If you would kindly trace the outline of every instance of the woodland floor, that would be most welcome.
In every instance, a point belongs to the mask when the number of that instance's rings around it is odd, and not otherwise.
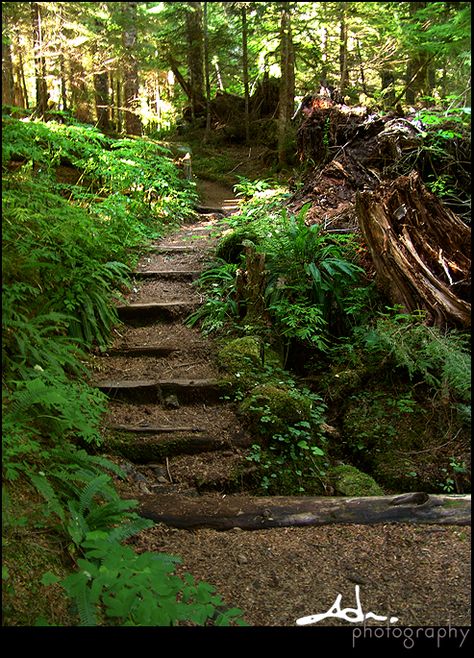
[[[470,626],[470,528],[446,525],[383,524],[377,525],[338,525],[246,531],[236,528],[225,532],[205,529],[181,530],[158,524],[134,538],[133,543],[138,551],[158,551],[180,556],[182,564],[177,568],[213,585],[229,607],[237,606],[243,611],[246,622],[253,626],[294,627],[299,617],[327,612],[341,593],[343,607],[355,607],[355,586],[359,585],[363,611],[399,619],[397,626]],[[178,402],[171,396],[164,404],[116,399],[110,403],[109,422],[124,425],[188,426],[223,440],[226,446],[222,450],[171,456],[166,461],[144,464],[113,457],[127,467],[129,478],[119,486],[123,496],[129,498],[176,492],[198,496],[202,488],[216,499],[225,495],[220,485],[234,466],[245,461],[245,446],[249,444],[230,403],[210,403],[203,401]],[[115,347],[167,344],[176,348],[168,357],[96,356],[94,375],[97,380],[142,380],[150,377],[161,378],[211,379],[219,375],[214,360],[215,346],[212,340],[183,324],[183,318],[178,316],[165,324],[157,322],[141,326],[124,325],[117,330]],[[193,225],[186,225],[162,243],[167,246],[190,245],[194,251],[178,253],[148,253],[142,257],[137,270],[200,270],[216,241],[219,214],[206,214]],[[190,280],[138,278],[127,303],[144,303],[186,300],[199,304],[199,293]],[[201,182],[199,188],[203,206],[220,207],[233,194],[217,183]],[[316,631],[321,626],[352,626],[342,619],[328,618],[311,628]],[[386,626],[386,622],[368,621],[368,625]]]

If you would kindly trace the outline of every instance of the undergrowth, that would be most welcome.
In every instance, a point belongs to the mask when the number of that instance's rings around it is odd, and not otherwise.
[[[436,480],[444,470],[452,471],[451,463],[464,463],[464,437],[470,426],[471,411],[470,358],[469,336],[455,329],[443,331],[429,325],[423,312],[406,313],[399,307],[391,308],[365,271],[359,258],[364,248],[356,234],[333,234],[323,230],[322,225],[307,225],[305,205],[294,215],[284,207],[289,195],[284,188],[272,188],[269,181],[248,181],[241,179],[236,189],[245,199],[238,213],[225,220],[230,229],[218,243],[214,261],[198,282],[206,301],[188,322],[199,324],[204,332],[227,336],[256,336],[283,356],[283,365],[296,376],[308,377],[312,383],[312,394],[329,393],[329,414],[341,423],[350,393],[363,395],[366,385],[381,385],[384,397],[396,400],[407,385],[416,388],[418,403],[428,419],[435,414],[437,406],[446,423],[445,433],[450,446],[460,436],[457,449],[460,456],[451,455],[449,464],[444,464],[440,445],[433,446],[432,461],[438,469],[438,476],[432,475],[430,486],[438,487]],[[259,425],[251,428],[261,438],[252,447],[249,458],[258,468],[259,491],[281,494],[315,490],[323,484],[327,465],[344,457],[343,447],[316,433],[316,441],[307,439],[313,430],[300,424],[289,423],[285,431],[275,430],[268,435],[270,412],[267,402],[249,402],[245,409],[247,423],[263,403]],[[251,271],[256,253],[265,259],[261,284],[256,293]],[[380,432],[393,431],[395,420],[385,414]],[[370,452],[370,445],[358,436],[358,451]],[[469,479],[468,468],[465,464],[463,474]],[[259,310],[251,314],[253,304]],[[364,422],[370,423],[370,411]],[[325,386],[330,379],[330,392]],[[445,482],[438,485],[445,491]],[[373,424],[381,422],[374,416]],[[424,445],[423,452],[431,450]],[[345,457],[351,459],[350,450]]]
[[[178,559],[164,554],[137,554],[123,542],[152,524],[135,514],[136,501],[122,501],[115,487],[115,479],[125,477],[120,467],[100,454],[102,439],[100,429],[107,402],[105,395],[87,384],[89,350],[108,347],[111,329],[118,321],[115,304],[129,284],[129,272],[137,252],[132,249],[164,234],[191,214],[196,195],[193,183],[183,180],[165,148],[149,139],[110,139],[91,126],[17,119],[3,115],[3,301],[2,381],[4,510],[2,529],[3,542],[4,626],[26,623],[16,610],[25,608],[16,598],[23,595],[30,602],[16,562],[18,542],[21,536],[27,565],[36,533],[62,547],[61,557],[45,575],[30,572],[26,590],[41,593],[36,609],[24,612],[27,625],[56,623],[54,610],[41,607],[42,598],[56,600],[60,589],[75,604],[68,618],[78,625],[116,625],[241,624],[241,611],[223,609],[222,602],[210,585],[173,575]]]

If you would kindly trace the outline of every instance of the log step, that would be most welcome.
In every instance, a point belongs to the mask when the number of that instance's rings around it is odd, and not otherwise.
[[[171,426],[135,425],[109,424],[108,427],[111,430],[115,430],[123,432],[134,433],[159,434],[166,433],[179,433],[183,432],[190,433],[197,433],[205,431],[204,428],[192,427],[175,427]]]
[[[119,319],[125,322],[142,323],[158,320],[169,322],[188,315],[199,306],[198,302],[184,300],[180,301],[157,303],[141,303],[116,306]]]
[[[340,497],[258,497],[231,495],[225,497],[204,495],[192,498],[181,495],[158,495],[141,499],[140,515],[156,522],[183,529],[200,528],[211,528],[217,530],[228,530],[236,527],[248,530],[258,530],[266,528],[336,524],[416,523],[451,525],[470,525],[471,511],[471,496],[430,495],[418,492],[404,495],[405,501],[399,502],[392,496],[350,498]]]
[[[201,273],[200,270],[150,270],[146,271],[134,271],[134,278],[162,278],[179,280],[188,279],[194,279],[198,278]]]
[[[204,433],[196,434],[194,430],[187,432],[176,429],[173,433],[162,435],[155,434],[147,437],[134,435],[134,432],[124,431],[119,432],[116,430],[113,435],[106,438],[106,445],[109,452],[118,455],[135,463],[146,464],[162,460],[167,457],[185,454],[190,455],[225,450],[231,447],[225,439],[210,436]]]
[[[180,347],[178,346],[148,345],[143,346],[116,348],[109,348],[104,356],[118,356],[139,357],[143,356],[166,357],[180,349]]]
[[[109,381],[97,381],[91,384],[112,398],[125,399],[142,402],[161,403],[167,395],[174,394],[180,403],[204,401],[218,401],[226,389],[225,383],[215,380],[193,380],[178,379],[174,380],[151,380]]]
[[[191,253],[196,251],[195,246],[185,245],[152,245],[153,252],[158,253],[164,254],[185,253]]]

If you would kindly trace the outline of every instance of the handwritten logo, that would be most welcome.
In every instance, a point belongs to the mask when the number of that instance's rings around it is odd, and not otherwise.
[[[357,584],[355,587],[355,593],[357,608],[345,608],[341,610],[341,606],[342,594],[338,595],[332,607],[327,612],[315,615],[306,616],[296,620],[296,625],[308,625],[317,623],[327,618],[338,618],[351,623],[361,623],[368,619],[373,619],[379,621],[387,621],[387,616],[377,615],[371,612],[364,613],[360,601],[360,588]],[[398,621],[398,617],[390,617],[389,623],[394,623]]]

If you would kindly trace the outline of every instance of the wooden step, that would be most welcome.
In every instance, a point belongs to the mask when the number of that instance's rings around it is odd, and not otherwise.
[[[149,345],[143,346],[116,348],[109,348],[106,353],[100,356],[108,357],[106,356],[116,356],[139,357],[144,356],[165,357],[179,350],[180,346]]]
[[[167,380],[141,380],[119,381],[96,381],[91,384],[113,398],[145,402],[161,403],[167,395],[176,394],[179,403],[206,401],[218,401],[223,394],[227,391],[228,385],[222,381],[205,379],[171,379]]]
[[[168,322],[185,317],[191,313],[199,306],[199,302],[184,300],[180,301],[157,303],[140,303],[116,306],[119,319],[125,322],[142,323],[146,323],[157,320]]]
[[[172,432],[163,434],[155,434],[144,436],[133,431],[119,430],[113,430],[105,439],[106,449],[113,454],[121,456],[135,463],[146,464],[162,460],[166,457],[184,454],[190,455],[223,450],[231,448],[229,442],[224,439],[210,436],[205,433],[188,432],[184,430],[176,429]]]
[[[299,526],[315,526],[331,524],[357,524],[400,523],[456,525],[471,525],[471,495],[429,495],[420,491],[397,496],[360,497],[356,498],[340,497],[259,497],[231,495],[225,497],[205,495],[192,498],[177,494],[149,496],[141,500],[140,514],[156,522],[179,528],[212,528],[216,530],[227,530],[237,527],[247,530]]]
[[[147,271],[135,271],[132,275],[136,278],[160,278],[180,280],[187,279],[194,279],[198,278],[201,273],[201,270],[149,270]]]
[[[162,245],[158,244],[152,246],[153,252],[165,254],[182,253],[191,253],[196,251],[195,247],[188,245]]]

